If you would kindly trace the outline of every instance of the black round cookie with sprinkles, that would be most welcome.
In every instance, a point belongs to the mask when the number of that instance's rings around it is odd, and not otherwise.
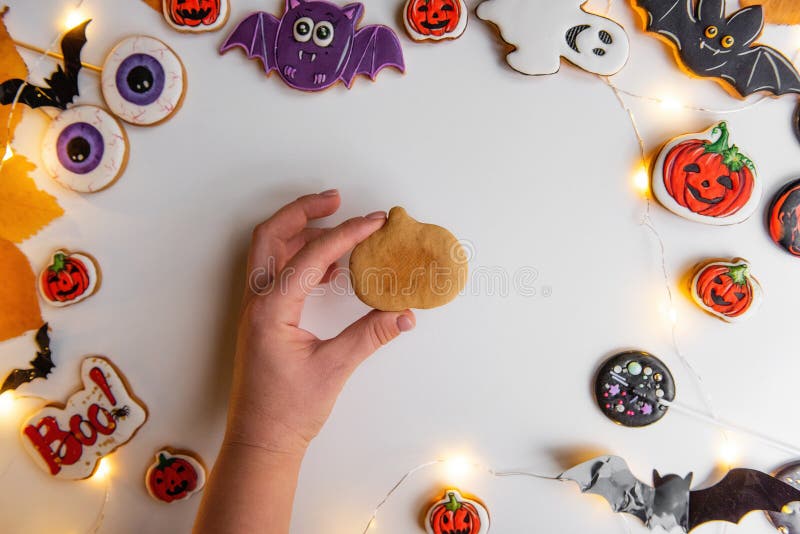
[[[630,427],[640,427],[649,425],[661,419],[666,413],[667,407],[660,404],[660,400],[673,401],[675,394],[675,383],[670,371],[659,359],[647,353],[639,351],[629,351],[612,356],[602,365],[597,374],[595,384],[595,395],[599,407],[608,418],[619,424]]]

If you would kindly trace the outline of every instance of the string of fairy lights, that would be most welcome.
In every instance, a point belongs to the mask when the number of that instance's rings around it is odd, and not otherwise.
[[[645,199],[644,212],[639,224],[646,228],[657,241],[660,256],[659,269],[663,279],[667,313],[672,345],[676,356],[692,377],[702,395],[707,414],[676,403],[661,401],[671,409],[720,428],[725,439],[719,458],[728,468],[736,461],[737,449],[728,432],[743,434],[781,451],[800,457],[800,448],[720,419],[715,410],[712,398],[701,377],[683,353],[678,340],[679,320],[668,266],[666,245],[651,217],[652,199],[650,191],[650,176],[646,144],[640,132],[635,115],[625,98],[631,98],[669,110],[682,110],[715,115],[740,113],[770,100],[764,95],[734,109],[716,109],[689,106],[673,98],[641,95],[617,86],[611,78],[600,76],[612,91],[629,118],[640,152],[640,163],[633,174],[632,185]],[[377,529],[379,513],[401,487],[421,471],[437,467],[444,470],[448,479],[454,480],[460,478],[468,471],[480,471],[494,477],[527,477],[550,481],[559,481],[557,477],[524,471],[499,471],[461,456],[426,461],[407,471],[378,502],[370,516],[362,533],[367,534]],[[104,484],[104,496],[95,520],[88,532],[97,532],[102,526],[110,497],[113,470],[110,457],[104,457],[89,481]],[[9,391],[0,395],[0,417],[13,413],[16,400],[34,399],[47,403],[47,398],[17,395]],[[85,0],[77,0],[65,16],[64,29],[71,29],[87,19],[84,12]],[[31,70],[35,71],[48,57],[59,57],[55,51],[62,36],[58,35],[44,50],[22,45],[40,54]],[[12,141],[9,135],[0,166],[1,171],[4,163],[13,157]],[[10,108],[6,129],[10,132],[17,101],[16,97]],[[626,532],[631,531],[624,515],[618,515]],[[6,475],[13,461],[0,472],[0,478]],[[613,0],[607,0],[607,13],[612,8]],[[799,51],[792,60],[798,60]],[[721,525],[723,533],[727,526]]]

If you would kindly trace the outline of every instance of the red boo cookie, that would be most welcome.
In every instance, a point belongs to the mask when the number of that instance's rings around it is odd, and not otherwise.
[[[771,205],[768,216],[769,230],[772,240],[792,255],[800,257],[800,179],[786,185],[776,196]]]
[[[183,500],[202,490],[205,483],[205,470],[201,462],[190,453],[173,454],[170,449],[163,449],[156,454],[156,460],[147,470],[145,481],[148,492],[154,499],[167,503]]]
[[[730,144],[730,133],[724,121],[705,132],[681,136],[667,143],[658,156],[653,171],[652,187],[655,197],[667,209],[687,219],[714,225],[727,225],[740,223],[750,217],[755,211],[762,196],[762,186],[753,163],[735,144]]]

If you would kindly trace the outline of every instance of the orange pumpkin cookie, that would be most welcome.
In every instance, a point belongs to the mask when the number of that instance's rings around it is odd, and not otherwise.
[[[367,305],[383,311],[399,311],[411,308],[425,309],[437,307],[452,301],[465,286],[468,271],[466,254],[456,237],[446,229],[435,225],[421,223],[410,217],[402,207],[391,208],[386,224],[354,249],[350,261],[350,273],[355,294]]]
[[[463,497],[459,491],[454,489],[448,489],[442,499],[438,501],[428,510],[425,523],[427,534],[485,534],[489,532],[490,526],[490,519],[486,508],[478,501]]]
[[[763,298],[763,291],[758,281],[751,275],[749,263],[745,260],[736,258],[730,262],[713,260],[703,263],[697,270],[691,285],[691,291],[694,301],[704,310],[728,322],[735,322],[747,317],[756,311],[760,305]]]
[[[145,478],[148,493],[155,499],[166,503],[170,503],[187,499],[202,490],[205,484],[206,476],[204,466],[194,453],[173,451],[169,448],[163,448],[155,454],[156,459],[147,470]]]

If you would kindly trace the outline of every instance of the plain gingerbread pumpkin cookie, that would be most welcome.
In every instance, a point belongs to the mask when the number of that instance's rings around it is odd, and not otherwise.
[[[409,308],[426,309],[442,306],[453,300],[465,286],[468,270],[466,253],[455,236],[446,229],[436,225],[421,223],[410,217],[402,207],[395,207],[390,210],[386,224],[355,248],[350,259],[350,275],[355,294],[368,306],[384,311],[401,311]]]

